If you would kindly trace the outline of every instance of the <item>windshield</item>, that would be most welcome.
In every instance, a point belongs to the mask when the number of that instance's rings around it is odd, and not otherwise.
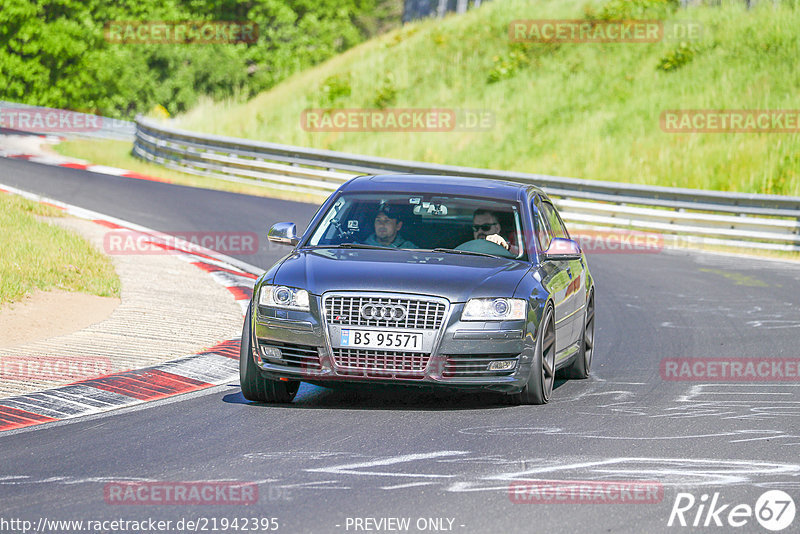
[[[420,249],[464,253],[485,254],[523,260],[527,259],[523,228],[517,203],[458,196],[364,193],[342,194],[330,207],[313,230],[307,246],[323,247],[354,246],[382,247],[392,249]]]

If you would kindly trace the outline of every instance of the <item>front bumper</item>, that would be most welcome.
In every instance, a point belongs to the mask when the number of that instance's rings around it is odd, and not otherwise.
[[[342,357],[342,350],[332,338],[332,333],[338,335],[340,327],[328,323],[323,312],[323,298],[311,298],[310,313],[256,306],[253,321],[253,357],[263,377],[275,379],[284,378],[306,381],[328,386],[344,383],[374,383],[485,389],[503,392],[520,391],[527,382],[533,357],[534,340],[525,321],[460,321],[463,304],[448,304],[440,328],[426,334],[426,347],[431,352],[417,353],[402,353],[394,351],[372,351],[350,350],[346,359]],[[504,367],[498,370],[489,368],[493,361],[494,365]],[[390,328],[386,331],[404,331]]]

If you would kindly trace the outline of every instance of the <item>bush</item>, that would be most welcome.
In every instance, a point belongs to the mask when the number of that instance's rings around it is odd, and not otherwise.
[[[0,99],[32,104],[92,112],[112,117],[129,118],[161,105],[172,115],[192,107],[202,95],[217,99],[251,96],[272,86],[297,71],[321,62],[361,42],[374,31],[390,28],[396,0],[120,0],[114,3],[103,0],[4,0],[0,15]],[[110,21],[151,21],[212,20],[251,21],[259,25],[259,37],[256,43],[220,44],[119,44],[107,42],[103,28]]]
[[[349,72],[331,76],[326,79],[319,88],[317,99],[319,106],[324,108],[333,107],[335,103],[339,100],[350,96],[352,92]]]
[[[675,48],[669,51],[665,56],[661,58],[656,69],[666,72],[674,71],[688,63],[694,58],[697,52],[696,46],[685,42],[682,42]]]
[[[591,6],[587,6],[583,9],[587,19],[592,20],[619,20],[642,19],[660,19],[664,18],[677,9],[680,5],[679,0],[609,0],[597,13]]]
[[[529,63],[528,58],[523,51],[515,50],[511,50],[502,56],[495,56],[492,58],[494,64],[487,76],[487,83],[494,83],[514,76],[520,68]]]
[[[374,106],[380,109],[384,109],[395,103],[398,91],[395,85],[394,78],[391,73],[387,73],[385,77],[377,87],[373,101]]]

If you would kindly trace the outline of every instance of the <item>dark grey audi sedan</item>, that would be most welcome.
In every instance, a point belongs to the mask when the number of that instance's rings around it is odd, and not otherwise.
[[[292,402],[302,381],[324,386],[359,382],[484,389],[506,394],[511,403],[542,404],[549,401],[557,371],[570,378],[588,377],[594,345],[594,284],[580,246],[572,239],[548,196],[538,188],[518,183],[458,177],[406,175],[356,177],[340,187],[320,208],[304,234],[298,238],[294,223],[277,223],[269,230],[268,241],[293,246],[293,250],[258,279],[243,328],[240,358],[240,380],[244,397],[257,402]]]

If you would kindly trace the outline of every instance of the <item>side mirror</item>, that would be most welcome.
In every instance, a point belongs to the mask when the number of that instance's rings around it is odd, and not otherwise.
[[[576,260],[581,258],[581,250],[579,244],[573,240],[562,238],[553,238],[545,254],[548,259],[561,260]]]
[[[267,238],[269,242],[294,246],[299,242],[295,223],[283,222],[274,224],[270,229],[267,235]]]

